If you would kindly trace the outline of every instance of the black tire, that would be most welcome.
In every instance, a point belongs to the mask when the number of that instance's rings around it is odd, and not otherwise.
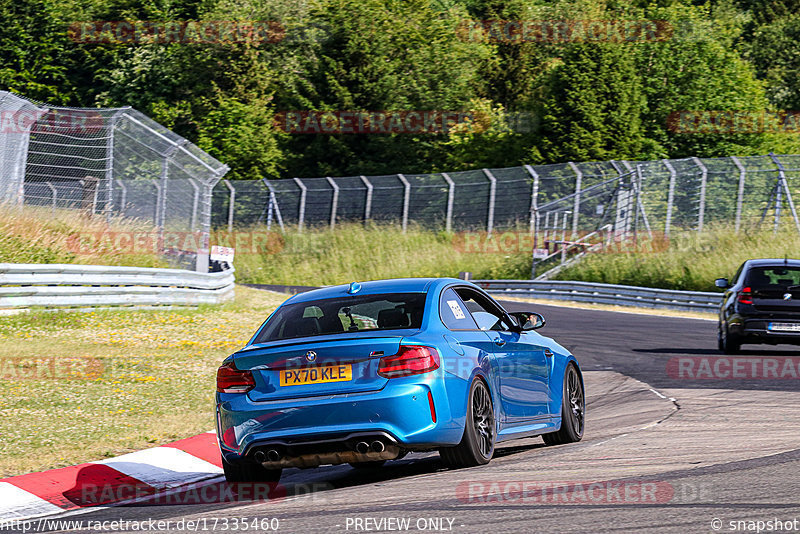
[[[360,470],[367,470],[376,469],[382,467],[386,462],[386,460],[376,460],[378,461],[354,462],[349,462],[349,465],[354,468]]]
[[[541,435],[546,445],[556,445],[577,442],[582,439],[585,423],[585,396],[582,382],[576,366],[570,362],[565,372],[562,390],[561,428],[555,432]]]
[[[266,469],[260,464],[250,461],[244,461],[234,464],[227,462],[223,455],[222,459],[223,471],[227,482],[278,482],[282,473],[282,469]]]
[[[718,346],[719,350],[726,354],[735,354],[740,352],[742,343],[738,336],[730,333],[725,325],[721,323],[718,334]]]
[[[490,393],[485,383],[479,378],[475,378],[471,385],[468,398],[467,415],[464,433],[460,443],[454,447],[444,447],[439,450],[440,456],[445,465],[456,468],[463,467],[471,467],[488,464],[494,453],[496,434],[494,411]]]

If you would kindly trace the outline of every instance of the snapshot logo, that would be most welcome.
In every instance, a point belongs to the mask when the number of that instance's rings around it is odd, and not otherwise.
[[[590,481],[568,482],[538,481],[470,481],[461,483],[455,488],[458,500],[466,504],[552,504],[596,504],[600,505],[641,504],[662,504],[672,501],[676,493],[672,485],[663,481]]]
[[[6,110],[0,111],[0,134],[96,134],[102,132],[106,126],[105,117],[99,112],[91,110],[54,110],[44,111],[37,109],[24,109],[14,111]]]
[[[0,379],[7,380],[93,380],[102,376],[105,367],[100,359],[88,357],[5,357],[0,359]]]
[[[80,232],[71,236],[68,241],[68,249],[78,255],[91,255],[101,251],[113,251],[120,254],[158,254],[171,251],[199,251],[204,252],[208,251],[201,232],[115,231],[97,231],[95,232]],[[211,233],[209,246],[216,245],[235,249],[236,255],[249,254],[263,255],[279,253],[284,248],[284,239],[280,233],[268,231],[219,231]]]
[[[688,356],[686,357],[674,357],[667,361],[666,372],[669,377],[675,379],[707,380],[724,379],[800,379],[800,357],[722,357]]]
[[[416,111],[402,110],[362,111],[309,111],[283,111],[276,114],[273,121],[277,130],[292,134],[444,134],[456,129],[472,133],[483,133],[492,126],[492,120],[487,114],[466,111],[420,110]],[[524,133],[535,131],[538,126],[538,117],[532,113],[523,111],[506,113],[503,127],[513,132]]]
[[[669,40],[675,31],[669,22],[662,20],[495,20],[461,21],[456,30],[460,40],[509,44],[519,44],[527,42],[542,43],[583,43],[602,42],[625,43],[648,42],[659,42]]]
[[[68,29],[68,37],[76,43],[101,44],[164,44],[173,43],[190,44],[277,43],[285,37],[285,30],[282,25],[274,21],[135,21],[99,21],[73,22]]]
[[[669,131],[679,134],[716,134],[720,135],[731,134],[780,133],[800,133],[800,111],[736,111],[714,110],[696,110],[694,111],[675,111],[669,114],[667,121],[667,127]]]

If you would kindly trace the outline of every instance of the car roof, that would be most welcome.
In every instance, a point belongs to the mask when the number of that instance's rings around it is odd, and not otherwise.
[[[364,295],[388,293],[405,293],[426,292],[437,287],[453,283],[472,284],[463,280],[452,278],[401,278],[397,279],[378,280],[359,282],[361,289],[354,295]],[[350,284],[330,286],[297,294],[287,300],[285,304],[304,302],[321,299],[351,296],[348,292]]]
[[[789,266],[800,267],[800,260],[796,259],[772,258],[763,258],[759,259],[751,259],[746,262],[749,267],[778,266],[782,266],[786,265]]]

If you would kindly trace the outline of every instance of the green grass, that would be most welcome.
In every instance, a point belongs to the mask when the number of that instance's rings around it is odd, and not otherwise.
[[[700,234],[689,232],[675,235],[666,243],[657,243],[652,247],[647,243],[642,244],[639,252],[629,253],[613,251],[589,255],[576,264],[562,271],[557,278],[563,280],[577,280],[650,287],[700,291],[718,291],[714,285],[714,279],[721,277],[731,277],[742,262],[752,258],[800,258],[800,235],[793,229],[785,229],[776,234],[769,230],[735,233],[731,228],[723,226],[711,229]]]
[[[0,477],[64,466],[110,457],[197,434],[213,428],[215,370],[223,358],[244,344],[268,315],[287,296],[239,286],[235,300],[220,306],[203,306],[196,309],[152,310],[148,311],[40,312],[0,317]],[[41,363],[55,357],[60,369],[70,369],[72,373],[54,371]],[[75,362],[84,363],[82,372]]]
[[[134,255],[123,246],[116,246],[107,240],[93,239],[93,236],[137,233],[153,235],[154,228],[143,223],[128,219],[114,219],[109,223],[101,216],[89,217],[80,211],[63,209],[55,210],[27,206],[22,209],[8,206],[0,206],[0,263],[53,263],[137,266],[146,267],[166,267],[167,263],[155,254],[139,250]]]
[[[400,277],[428,277],[457,276],[460,271],[472,272],[474,278],[528,278],[530,274],[530,250],[487,253],[470,252],[460,245],[463,240],[453,234],[413,228],[404,233],[396,226],[347,224],[337,226],[336,230],[322,229],[307,230],[303,233],[287,232],[283,237],[284,245],[281,251],[263,255],[236,253],[235,262],[237,280],[241,282],[298,285],[325,285],[346,283],[355,280],[367,280]]]

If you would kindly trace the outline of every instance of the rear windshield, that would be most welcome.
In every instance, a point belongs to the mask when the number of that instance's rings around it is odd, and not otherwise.
[[[426,293],[404,293],[402,294],[385,294],[357,296],[310,301],[282,306],[269,320],[254,341],[256,343],[312,336],[352,332],[403,329],[419,329],[422,323]]]
[[[774,266],[776,267],[759,267],[751,269],[748,273],[745,285],[750,287],[755,290],[762,289],[772,289],[785,288],[789,286],[800,285],[800,267]]]

